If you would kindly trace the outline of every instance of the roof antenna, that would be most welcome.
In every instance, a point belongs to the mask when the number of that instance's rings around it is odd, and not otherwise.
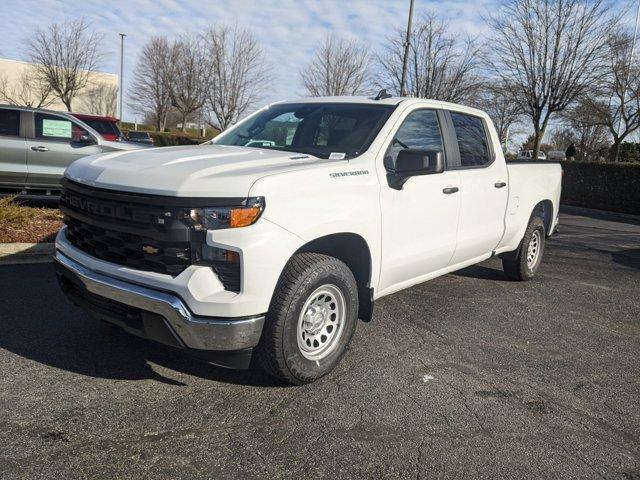
[[[380,90],[376,97],[375,96],[374,100],[380,100],[390,98],[392,97],[392,95],[388,93],[386,89],[381,89],[383,90]]]

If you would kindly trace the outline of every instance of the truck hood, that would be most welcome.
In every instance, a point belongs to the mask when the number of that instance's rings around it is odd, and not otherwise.
[[[309,155],[257,148],[215,145],[199,145],[197,146],[152,148],[130,151],[121,151],[85,157],[74,162],[65,172],[65,177],[86,185],[102,188],[132,192],[179,197],[246,197],[254,182],[263,176],[307,167],[313,164],[327,161]]]

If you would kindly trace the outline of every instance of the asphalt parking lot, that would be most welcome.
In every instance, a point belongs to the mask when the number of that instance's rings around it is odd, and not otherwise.
[[[372,324],[360,324],[348,356],[334,373],[317,383],[303,387],[284,387],[259,372],[233,372],[212,367],[103,326],[70,306],[57,289],[51,264],[1,266],[0,275],[0,477],[4,479],[47,478],[382,478],[575,478],[640,479],[640,219],[576,212],[562,215],[561,233],[550,240],[538,278],[526,284],[507,281],[495,259],[379,300]]]

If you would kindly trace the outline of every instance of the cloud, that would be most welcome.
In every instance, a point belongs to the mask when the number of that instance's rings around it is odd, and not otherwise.
[[[177,36],[186,31],[196,32],[215,22],[234,24],[247,28],[258,38],[264,48],[266,60],[271,67],[272,79],[263,100],[267,102],[299,96],[302,92],[299,80],[299,71],[308,61],[313,51],[328,32],[356,38],[375,50],[380,48],[396,28],[405,28],[409,0],[360,0],[356,1],[332,0],[221,0],[214,1],[140,0],[133,2],[126,0],[84,0],[79,2],[64,0],[2,0],[0,4],[0,14],[3,19],[3,41],[0,47],[0,55],[9,58],[26,60],[24,43],[30,33],[52,22],[61,22],[83,17],[103,36],[105,56],[102,70],[112,73],[119,73],[120,32],[126,33],[125,50],[125,93],[140,51],[145,43],[152,35]],[[486,32],[481,16],[495,10],[499,2],[495,0],[479,0],[425,1],[416,0],[415,16],[430,10],[451,21],[451,31],[467,35],[481,35]],[[133,120],[133,114],[125,109],[125,118]]]

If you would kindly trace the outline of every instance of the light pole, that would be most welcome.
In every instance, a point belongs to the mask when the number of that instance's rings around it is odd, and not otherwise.
[[[640,19],[640,0],[638,0],[638,9],[637,11],[634,32],[630,49],[629,59],[627,69],[625,76],[625,82],[623,86],[621,98],[620,113],[618,125],[618,134],[620,134],[625,107],[626,95],[626,90],[628,86],[629,80],[629,76],[634,54],[635,46],[637,39],[638,30]],[[619,159],[619,149],[617,150],[615,161],[617,162]]]
[[[119,114],[120,124],[122,124],[123,118],[123,63],[124,43],[124,39],[127,35],[123,33],[120,33],[121,41],[120,69],[120,89],[119,94],[120,92],[119,105]]]
[[[407,96],[407,91],[406,87],[408,59],[410,43],[412,24],[412,20],[414,5],[414,0],[410,0],[410,5],[406,35],[406,39],[404,45],[403,67],[402,72],[400,91],[400,96]]]

